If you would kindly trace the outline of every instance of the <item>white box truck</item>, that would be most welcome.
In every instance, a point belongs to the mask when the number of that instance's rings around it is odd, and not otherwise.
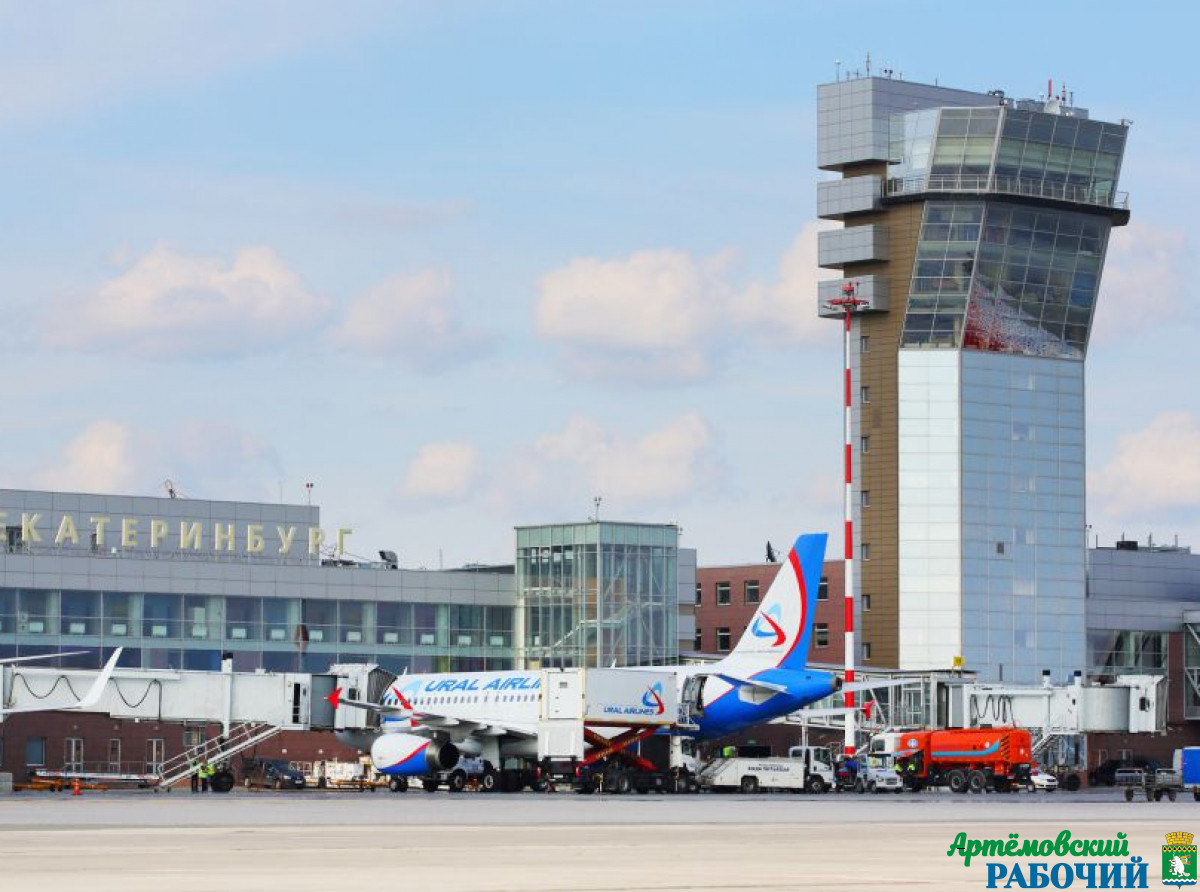
[[[788,757],[745,758],[736,756],[718,758],[705,765],[699,773],[698,779],[702,788],[720,791],[738,791],[749,794],[769,790],[820,793],[826,792],[833,787],[834,779],[832,757],[828,748],[799,746],[790,748]]]

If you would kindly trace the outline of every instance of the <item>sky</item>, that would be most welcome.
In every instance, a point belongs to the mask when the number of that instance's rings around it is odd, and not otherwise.
[[[907,80],[1034,97],[1051,77],[1097,118],[1133,121],[1120,187],[1131,192],[1132,223],[1112,236],[1087,365],[1089,524],[1102,545],[1122,536],[1200,546],[1200,417],[1195,209],[1200,206],[1192,5],[1092,2],[963,4],[947,17],[943,3],[823,2],[311,2],[307,0],[0,2],[0,338],[6,410],[0,414],[0,487],[163,495],[167,479],[188,498],[320,504],[325,528],[353,527],[347,550],[367,557],[386,547],[411,568],[512,561],[515,525],[583,521],[599,509],[602,519],[678,524],[703,565],[750,562],[804,530],[835,530],[841,519],[841,328],[815,317],[816,264],[815,85],[852,70],[892,68]]]

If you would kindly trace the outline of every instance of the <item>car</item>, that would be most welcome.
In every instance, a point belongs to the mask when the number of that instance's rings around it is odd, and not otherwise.
[[[303,773],[292,767],[287,760],[278,758],[250,757],[243,760],[241,770],[242,782],[247,789],[256,787],[280,790],[285,789],[303,789],[306,785]]]
[[[1059,784],[1056,776],[1044,771],[1039,766],[1032,769],[1025,788],[1030,792],[1035,792],[1039,791],[1050,792],[1057,790]]]
[[[1116,773],[1122,769],[1136,769],[1151,772],[1161,767],[1157,761],[1139,757],[1122,759],[1109,759],[1090,771],[1088,775],[1089,786],[1113,786],[1116,782]]]

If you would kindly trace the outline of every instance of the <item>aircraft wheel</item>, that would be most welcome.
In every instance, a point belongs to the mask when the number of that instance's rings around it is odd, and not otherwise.
[[[433,793],[437,791],[439,786],[438,780],[436,778],[428,777],[422,779],[422,784],[423,788],[426,792]]]
[[[388,784],[389,789],[394,793],[406,792],[408,787],[408,781],[406,777],[394,776],[389,779]]]

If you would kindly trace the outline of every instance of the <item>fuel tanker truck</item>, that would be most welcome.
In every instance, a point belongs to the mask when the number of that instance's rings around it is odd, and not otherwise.
[[[893,749],[881,741],[880,751],[890,750],[908,789],[918,791],[929,786],[947,786],[951,791],[979,793],[989,790],[1005,792],[1028,782],[1032,768],[1031,736],[1028,730],[1012,727],[909,731],[883,735],[890,738]],[[873,740],[871,750],[877,750]]]

